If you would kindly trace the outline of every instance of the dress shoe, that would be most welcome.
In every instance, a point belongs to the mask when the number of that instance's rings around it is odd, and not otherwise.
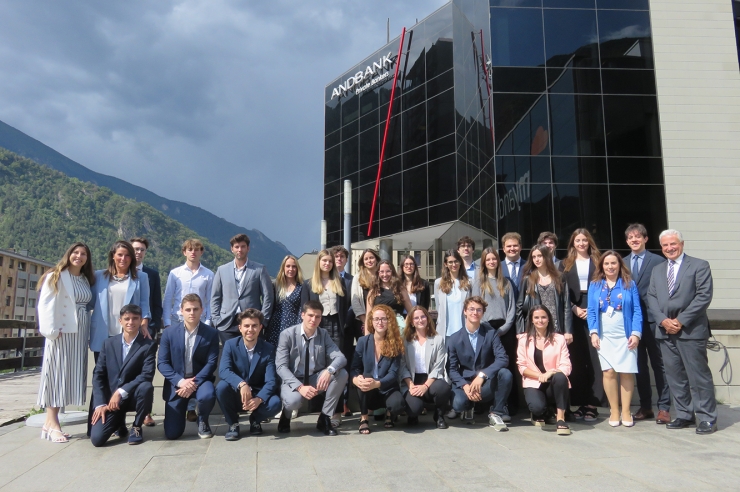
[[[148,427],[152,427],[156,425],[156,423],[152,417],[150,416],[152,415],[147,415],[144,420],[143,425]]]
[[[696,425],[694,420],[683,419],[681,418],[677,418],[672,421],[666,424],[666,429],[679,429],[686,428],[692,425]]]
[[[668,424],[671,420],[669,412],[664,410],[659,410],[656,420],[656,424]]]
[[[263,432],[261,424],[259,421],[253,420],[250,419],[250,435],[261,435]]]
[[[231,425],[230,425],[227,431],[224,436],[226,441],[236,441],[240,439],[240,429],[238,424],[233,424]]]
[[[291,419],[289,418],[283,413],[280,417],[277,429],[279,433],[289,433],[290,431],[290,425]]]
[[[137,445],[143,443],[143,436],[141,427],[132,426],[128,439],[128,444],[133,445]]]
[[[317,429],[321,431],[326,435],[331,436],[337,436],[338,434],[337,430],[332,426],[331,421],[331,417],[321,413],[317,421]]]
[[[633,420],[638,421],[642,420],[651,419],[655,417],[655,415],[652,409],[646,408],[641,408],[634,414],[633,415]]]
[[[197,415],[195,411],[196,410],[188,410],[186,416],[188,422],[196,422],[197,420]]]
[[[716,422],[703,421],[698,424],[696,430],[696,434],[710,434],[716,432],[718,429]]]

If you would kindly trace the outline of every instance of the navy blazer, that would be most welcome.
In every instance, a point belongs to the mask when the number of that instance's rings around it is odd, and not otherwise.
[[[145,266],[142,267],[143,272],[147,274],[149,285],[150,312],[151,316],[148,327],[152,330],[159,330],[162,323],[163,308],[161,282],[159,272],[152,268]]]
[[[647,296],[650,284],[650,280],[653,268],[668,260],[663,257],[646,250],[641,266],[636,277],[633,274],[633,279],[637,285],[640,299],[640,305],[643,315],[643,325],[654,324],[654,320],[647,306]],[[623,257],[623,259],[627,268],[631,271],[632,263],[632,255],[631,253]]]
[[[508,265],[505,255],[502,258],[502,267],[504,276],[510,280],[514,288],[515,298],[518,298],[521,284],[524,272],[524,268],[526,261],[520,256],[518,267],[518,278],[512,279],[510,276]]]
[[[163,386],[163,400],[168,401],[173,400],[178,397],[176,393],[177,384],[185,377],[185,327],[183,323],[179,323],[175,326],[171,326],[164,330],[160,343],[157,367],[165,379]],[[201,322],[200,321],[193,351],[193,373],[196,385],[199,386],[207,381],[215,382],[214,373],[217,367],[219,348],[219,337],[216,329]]]
[[[107,338],[103,343],[93,373],[92,391],[94,407],[107,404],[114,392],[120,388],[127,392],[130,399],[141,382],[152,382],[155,371],[155,363],[157,347],[152,340],[146,339],[139,333],[135,339],[125,360],[122,360],[123,352],[122,334]]]
[[[251,387],[253,396],[259,397],[266,403],[271,396],[278,394],[279,385],[276,374],[275,357],[275,346],[259,338],[255,347],[252,362],[249,361],[246,347],[241,336],[230,340],[224,344],[219,369],[219,377],[226,382],[236,391],[243,380]]]
[[[499,370],[508,366],[509,361],[505,350],[495,330],[487,322],[482,322],[477,333],[477,346],[475,352],[470,341],[467,328],[465,327],[449,337],[447,344],[449,367],[449,376],[454,385],[459,388],[469,383],[481,372],[485,373],[488,379],[495,377]]]
[[[357,343],[355,353],[352,361],[351,372],[351,379],[361,374],[366,378],[374,379],[373,374],[375,362],[375,350],[374,335],[370,334],[360,338]],[[402,353],[393,358],[389,358],[381,356],[378,362],[378,378],[381,384],[379,389],[382,394],[387,394],[395,390],[400,390],[399,381]]]

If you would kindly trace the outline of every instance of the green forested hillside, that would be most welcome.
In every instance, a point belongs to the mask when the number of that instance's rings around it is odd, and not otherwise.
[[[0,247],[28,250],[31,256],[55,263],[71,243],[82,240],[91,247],[94,269],[105,268],[108,249],[117,240],[142,235],[150,240],[150,248],[144,263],[159,270],[163,288],[170,269],[185,262],[180,248],[183,241],[191,237],[198,237],[206,245],[202,263],[212,270],[233,258],[230,252],[214,244],[147,204],[120,196],[105,188],[73,178],[0,148]]]

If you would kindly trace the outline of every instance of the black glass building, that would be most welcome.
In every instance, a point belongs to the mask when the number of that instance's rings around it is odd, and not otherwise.
[[[492,239],[514,230],[522,235],[525,247],[534,243],[540,231],[554,231],[561,239],[561,249],[574,229],[581,226],[591,230],[600,248],[625,250],[623,230],[631,222],[643,222],[651,232],[667,228],[666,205],[648,0],[453,0],[408,30],[398,59],[399,37],[326,86],[325,189],[324,213],[328,245],[342,243],[342,180],[350,179],[353,187],[352,242],[388,237],[445,223],[462,222]],[[396,63],[399,71],[371,235],[367,232]],[[657,232],[651,234],[649,248],[657,248]]]

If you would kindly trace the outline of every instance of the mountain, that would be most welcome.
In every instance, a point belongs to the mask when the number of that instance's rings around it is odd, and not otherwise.
[[[12,248],[28,250],[30,256],[56,263],[71,244],[77,241],[84,241],[91,249],[94,269],[106,268],[108,249],[117,240],[142,235],[149,239],[150,244],[145,263],[159,270],[164,288],[168,272],[174,267],[184,263],[180,245],[189,237],[199,237],[206,248],[201,262],[211,270],[233,259],[231,252],[224,249],[147,204],[115,194],[109,189],[73,178],[4,149],[0,149],[0,248]]]
[[[275,276],[285,255],[290,254],[289,250],[281,243],[270,239],[258,230],[245,228],[229,222],[201,208],[182,202],[164,198],[146,189],[127,182],[118,178],[95,172],[70,159],[28,135],[0,121],[0,146],[10,151],[61,172],[68,176],[109,188],[116,194],[148,204],[218,245],[229,250],[229,239],[239,233],[246,233],[251,239],[249,259],[265,264],[271,275]]]

